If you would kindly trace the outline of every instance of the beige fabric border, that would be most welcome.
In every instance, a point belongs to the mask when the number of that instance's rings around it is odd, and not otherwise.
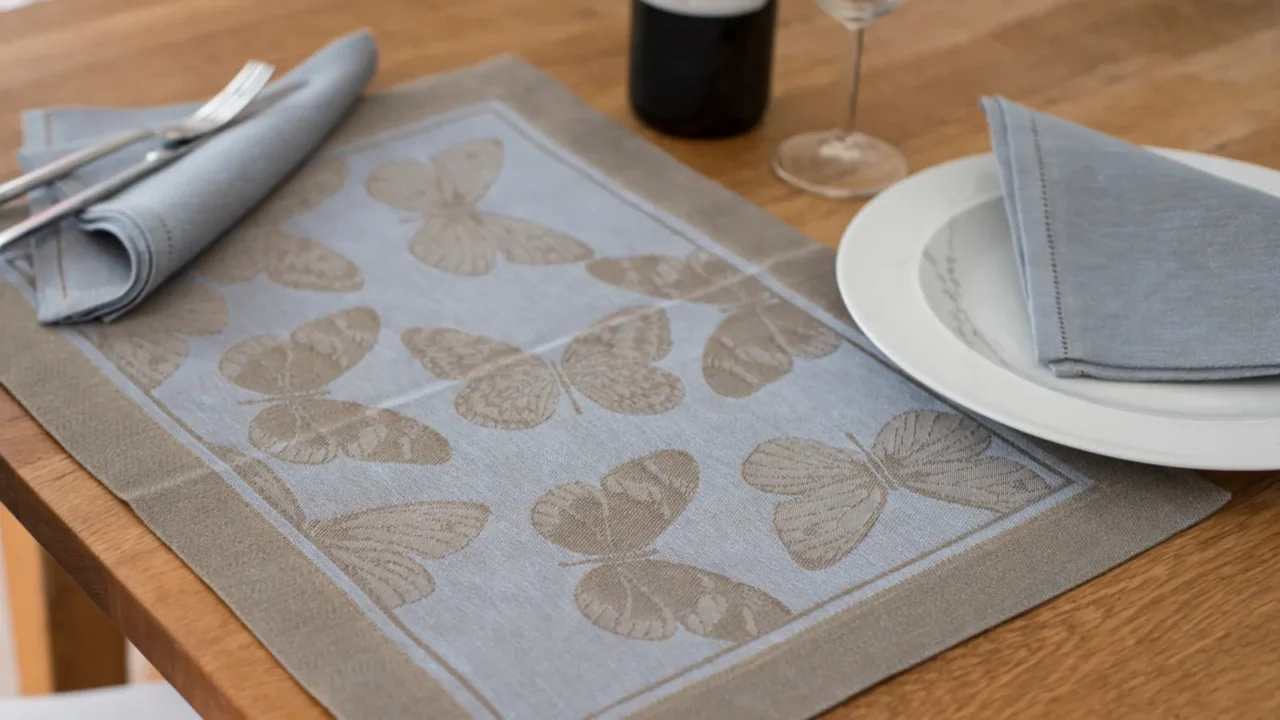
[[[442,686],[379,630],[349,597],[201,460],[120,391],[65,337],[36,325],[32,308],[16,290],[0,282],[0,381],[86,469],[131,505],[145,523],[213,588],[299,682],[335,713],[350,717],[466,717]],[[1054,447],[1053,452],[1089,476],[1096,485],[1042,515],[847,610],[746,661],[643,709],[641,717],[785,717],[809,715],[1095,576],[1208,515],[1224,503],[1228,494],[1190,474],[1124,464]],[[500,99],[558,143],[625,186],[692,225],[837,317],[848,319],[832,279],[833,255],[769,214],[696,173],[581,102],[560,84],[519,60],[505,58],[366,98],[329,143],[330,150],[481,100]],[[300,592],[313,598],[305,614],[290,609]],[[1137,507],[1148,521],[1140,527],[1132,521]],[[143,476],[137,458],[151,461]]]

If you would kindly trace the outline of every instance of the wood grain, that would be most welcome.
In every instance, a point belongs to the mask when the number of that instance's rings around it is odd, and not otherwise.
[[[123,684],[127,681],[125,641],[120,632],[94,603],[72,577],[46,553],[42,559],[47,627],[53,692],[64,692]]]
[[[858,205],[811,198],[776,181],[766,163],[775,144],[791,132],[836,123],[844,102],[847,38],[807,0],[782,1],[773,105],[764,127],[744,137],[703,143],[664,139],[636,125],[627,112],[624,83],[628,4],[611,0],[422,0],[274,0],[54,0],[0,16],[0,173],[13,173],[19,108],[71,103],[146,104],[191,100],[210,95],[251,55],[288,68],[330,38],[360,26],[372,28],[383,50],[377,86],[384,87],[507,52],[518,54],[559,78],[596,108],[658,143],[677,157],[827,244],[833,245]],[[903,147],[915,169],[989,148],[977,97],[995,92],[1136,142],[1194,149],[1280,167],[1280,3],[1268,0],[913,0],[870,32],[860,120],[864,129]],[[1280,473],[1211,476],[1237,495],[1223,511],[1189,531],[1070,593],[953,649],[833,710],[831,718],[930,717],[1261,718],[1280,714]],[[166,677],[207,717],[309,717],[321,712],[216,597],[121,504],[73,462],[5,393],[0,396],[0,497]]]
[[[49,635],[48,610],[44,589],[44,551],[8,510],[0,509],[0,545],[3,549],[4,565],[10,612],[9,621],[13,630],[13,655],[17,662],[18,690],[22,695],[35,695],[53,692],[54,687],[52,654]]]
[[[8,511],[0,509],[0,544],[3,548],[5,577],[9,597],[10,618],[0,618],[0,622],[9,621],[13,629],[13,649],[17,664],[19,691],[23,696],[88,689],[120,684],[126,681],[125,640],[119,631],[73,579],[41,547]]]

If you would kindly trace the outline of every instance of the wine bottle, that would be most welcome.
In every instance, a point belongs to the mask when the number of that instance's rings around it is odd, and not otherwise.
[[[777,0],[632,0],[632,22],[630,68],[630,100],[634,112],[642,122],[664,133],[684,137],[701,138],[724,137],[748,131],[762,120],[769,99]]]

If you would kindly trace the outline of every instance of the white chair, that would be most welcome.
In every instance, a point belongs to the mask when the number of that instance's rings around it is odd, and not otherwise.
[[[9,720],[201,720],[199,716],[172,687],[165,683],[143,683],[88,690],[57,693],[46,695],[0,699],[0,719]]]

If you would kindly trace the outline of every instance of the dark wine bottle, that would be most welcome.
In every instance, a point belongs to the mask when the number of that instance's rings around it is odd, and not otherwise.
[[[777,0],[632,0],[632,23],[630,69],[630,100],[634,112],[642,122],[664,133],[682,137],[701,138],[725,137],[749,131],[762,120],[769,99]]]

